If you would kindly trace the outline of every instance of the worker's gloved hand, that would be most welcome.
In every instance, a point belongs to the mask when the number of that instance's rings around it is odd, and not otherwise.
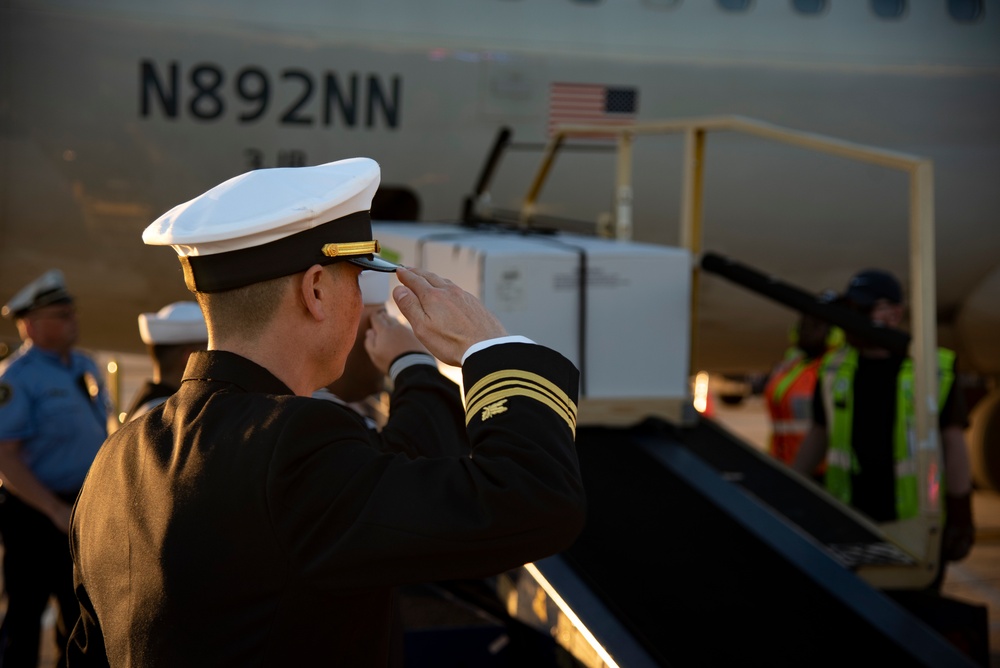
[[[942,553],[944,561],[959,561],[968,555],[974,543],[975,535],[975,530],[972,517],[971,493],[961,496],[946,495],[946,510],[945,526],[942,541]]]

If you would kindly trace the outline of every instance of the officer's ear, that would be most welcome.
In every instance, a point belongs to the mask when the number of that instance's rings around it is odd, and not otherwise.
[[[302,274],[298,285],[299,299],[303,306],[307,315],[316,321],[321,322],[333,314],[332,310],[335,305],[333,278],[323,266],[317,264],[312,266]]]

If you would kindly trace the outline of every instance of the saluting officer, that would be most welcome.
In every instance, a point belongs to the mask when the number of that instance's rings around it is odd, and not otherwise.
[[[74,348],[79,333],[74,301],[67,291],[62,272],[52,269],[22,289],[3,308],[3,316],[14,319],[24,344],[0,366],[0,477],[3,481],[0,526],[4,546],[3,573],[8,606],[0,632],[0,666],[37,666],[41,619],[50,597],[55,594],[59,607],[56,632],[58,665],[65,665],[64,651],[69,634],[80,613],[72,584],[72,568],[67,537],[71,507],[93,460],[105,437],[110,403],[94,361]]]
[[[379,165],[364,157],[304,168],[258,170],[234,178],[163,215],[143,233],[147,244],[173,246],[180,256],[187,284],[204,310],[209,333],[208,351],[192,354],[180,389],[167,402],[123,426],[102,447],[75,507],[70,536],[82,616],[69,645],[73,665],[218,666],[339,664],[352,667],[387,664],[393,588],[404,583],[487,576],[567,548],[582,528],[584,499],[574,445],[578,371],[564,356],[521,337],[509,337],[498,320],[471,295],[432,273],[401,268],[393,298],[423,344],[439,360],[463,367],[471,455],[417,458],[381,450],[350,409],[311,398],[313,391],[339,376],[356,336],[362,303],[358,281],[361,270],[392,271],[396,266],[376,258],[368,211],[379,180]]]
[[[179,388],[190,353],[206,349],[208,337],[206,324],[200,308],[195,301],[179,301],[165,306],[155,313],[141,313],[137,319],[141,339],[147,346],[153,365],[153,378],[145,383],[134,398],[126,414],[125,421],[131,420],[162,403]]]

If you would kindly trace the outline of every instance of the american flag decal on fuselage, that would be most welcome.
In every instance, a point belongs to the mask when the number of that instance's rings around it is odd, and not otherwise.
[[[489,419],[501,412],[485,410],[512,397],[525,397],[541,403],[549,408],[565,421],[574,435],[577,417],[577,407],[567,394],[555,384],[540,375],[525,371],[511,369],[492,373],[476,382],[466,394],[466,425],[476,416],[480,415],[482,420]],[[505,411],[517,413],[513,407],[504,406]]]
[[[550,87],[548,134],[551,135],[557,125],[573,124],[578,125],[604,125],[616,127],[630,125],[635,122],[638,103],[638,91],[635,87],[553,82]]]

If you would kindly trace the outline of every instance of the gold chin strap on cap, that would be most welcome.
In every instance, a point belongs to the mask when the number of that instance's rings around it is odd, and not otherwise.
[[[322,253],[329,257],[349,256],[374,254],[380,252],[380,243],[376,240],[359,242],[329,243],[322,246]]]

